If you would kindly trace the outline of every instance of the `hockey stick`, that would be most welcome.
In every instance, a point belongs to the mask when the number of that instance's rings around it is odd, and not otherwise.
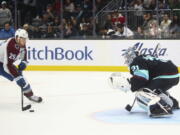
[[[132,105],[128,104],[126,105],[125,109],[130,112],[132,109],[135,103],[137,98],[135,97],[134,101],[133,101]],[[130,80],[127,78],[128,83],[131,84]]]
[[[135,103],[137,98],[135,97],[134,101],[133,101],[132,105],[128,104],[127,104],[125,108],[129,113],[131,111],[134,106]]]
[[[29,104],[25,106],[24,105],[24,97],[22,89],[21,92],[21,107],[22,111],[25,111],[31,108],[31,104]]]

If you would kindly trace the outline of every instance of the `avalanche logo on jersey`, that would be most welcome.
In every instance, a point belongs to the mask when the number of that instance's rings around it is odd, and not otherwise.
[[[10,53],[9,59],[15,60],[16,58],[16,54]]]

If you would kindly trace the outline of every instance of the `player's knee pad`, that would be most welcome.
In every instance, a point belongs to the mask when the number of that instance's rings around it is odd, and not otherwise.
[[[172,107],[173,106],[173,102],[171,98],[170,99],[169,95],[162,93],[157,96],[162,97],[160,98],[170,106]]]
[[[22,91],[31,90],[30,84],[27,82],[23,76],[17,76],[19,77],[15,78],[15,80],[19,87],[20,86],[22,90]]]
[[[137,102],[140,107],[147,111],[149,116],[153,116],[164,115],[172,113],[171,106],[166,103],[160,96],[152,92],[153,93],[149,92],[145,92],[142,90],[136,93]]]

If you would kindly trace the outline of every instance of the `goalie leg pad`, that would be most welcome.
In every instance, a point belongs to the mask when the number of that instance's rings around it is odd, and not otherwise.
[[[179,109],[179,102],[177,101],[178,100],[173,97],[167,92],[166,93],[162,93],[158,95],[163,97],[161,98],[165,98],[164,99],[168,105],[169,104],[172,108],[174,110],[175,109]]]
[[[173,102],[172,110],[173,109],[180,109],[179,104],[180,103],[176,100],[178,99],[173,98],[175,97],[169,96],[170,98]]]
[[[150,110],[149,116],[152,117],[166,117],[171,115],[172,113],[173,115],[172,111],[172,107],[168,105],[165,101],[161,99],[159,102],[153,105],[149,106],[149,112]]]
[[[173,102],[171,98],[169,97],[170,96],[163,93],[162,93],[160,94],[159,95],[163,101],[165,101],[169,106],[173,107]]]
[[[150,93],[142,91],[138,91],[136,94],[136,97],[138,102],[137,102],[140,107],[148,111],[150,105],[156,104],[159,100],[160,102],[160,97],[157,96],[157,95]]]
[[[137,102],[140,107],[148,112],[148,115],[151,117],[159,117],[172,114],[172,110],[171,106],[166,103],[161,97],[153,93],[141,91],[138,91],[136,94]]]

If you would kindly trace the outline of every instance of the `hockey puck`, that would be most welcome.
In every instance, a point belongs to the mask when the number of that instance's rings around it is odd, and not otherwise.
[[[30,111],[29,109],[29,112],[33,112],[35,111],[31,109]]]

